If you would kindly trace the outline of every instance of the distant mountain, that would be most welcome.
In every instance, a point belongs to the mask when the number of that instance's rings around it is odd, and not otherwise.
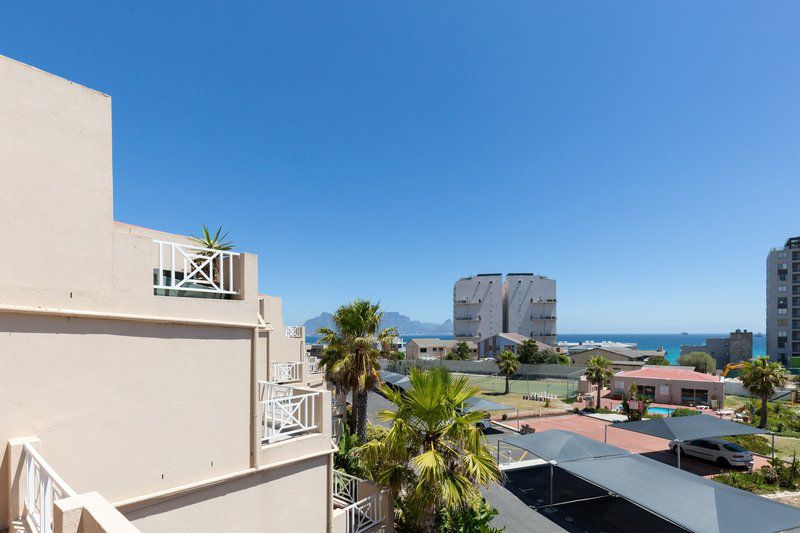
[[[452,335],[453,331],[453,327],[452,320],[449,319],[440,324],[429,323],[413,320],[409,317],[396,312],[384,312],[381,328],[393,327],[397,328],[400,335]],[[318,316],[310,319],[305,322],[306,333],[309,335],[314,335],[317,329],[324,327],[332,328],[332,313],[324,312]]]

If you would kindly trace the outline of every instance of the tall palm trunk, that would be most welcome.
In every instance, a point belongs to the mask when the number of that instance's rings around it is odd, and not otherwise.
[[[601,406],[601,398],[602,386],[602,382],[598,382],[597,385],[596,409],[599,410]]]
[[[769,396],[764,395],[766,396],[762,396],[762,402],[760,412],[760,419],[759,428],[766,428],[768,417],[768,404]]]
[[[505,393],[503,394],[509,394],[509,377],[507,374],[505,377]]]
[[[366,442],[367,417],[368,391],[366,390],[354,390],[354,401],[353,405],[356,434],[361,442]]]

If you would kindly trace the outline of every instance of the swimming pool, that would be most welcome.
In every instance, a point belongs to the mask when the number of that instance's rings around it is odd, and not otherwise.
[[[656,414],[664,416],[671,416],[675,409],[671,408],[657,407],[648,407],[647,412],[651,414]]]

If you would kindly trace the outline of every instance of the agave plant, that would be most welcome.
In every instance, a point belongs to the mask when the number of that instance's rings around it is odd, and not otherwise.
[[[190,240],[197,246],[205,249],[197,252],[198,255],[203,257],[194,260],[195,266],[199,267],[207,260],[202,258],[212,256],[218,251],[228,251],[233,249],[234,245],[233,241],[226,241],[229,232],[222,233],[223,229],[220,225],[213,236],[205,224],[202,227],[202,236],[189,236]],[[220,275],[218,261],[211,260],[204,269],[205,273],[218,285],[220,284]]]

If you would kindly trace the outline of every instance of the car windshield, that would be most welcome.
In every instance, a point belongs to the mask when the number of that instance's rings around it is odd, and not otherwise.
[[[731,443],[724,443],[723,446],[726,449],[733,452],[746,452],[749,450],[747,450],[741,446]]]

